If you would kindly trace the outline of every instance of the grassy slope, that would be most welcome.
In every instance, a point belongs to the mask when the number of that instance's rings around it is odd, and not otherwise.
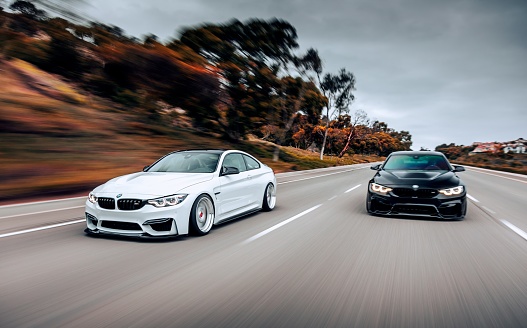
[[[274,144],[253,140],[233,144],[211,136],[175,126],[146,124],[138,112],[121,108],[114,104],[82,92],[57,78],[21,61],[0,62],[0,159],[0,201],[39,196],[48,196],[78,192],[85,192],[115,176],[138,171],[166,153],[178,149],[201,148],[235,148],[250,152],[278,172],[373,161],[379,160],[375,157],[357,156],[340,159],[328,157],[321,162],[316,154],[283,146],[278,163],[271,161]]]

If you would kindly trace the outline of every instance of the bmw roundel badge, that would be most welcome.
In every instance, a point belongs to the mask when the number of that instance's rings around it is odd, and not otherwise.
[[[122,197],[122,194],[119,194],[115,197],[119,198]]]
[[[419,189],[419,186],[418,185],[414,185],[411,187],[415,190]]]

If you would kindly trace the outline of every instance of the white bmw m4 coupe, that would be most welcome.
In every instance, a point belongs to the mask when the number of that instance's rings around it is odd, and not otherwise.
[[[188,150],[169,153],[151,165],[144,168],[142,172],[117,177],[95,188],[90,194],[86,202],[85,213],[87,226],[85,233],[99,235],[105,234],[138,237],[170,237],[189,234],[206,235],[213,226],[260,210],[271,211],[276,205],[276,179],[273,170],[245,152],[234,150]]]

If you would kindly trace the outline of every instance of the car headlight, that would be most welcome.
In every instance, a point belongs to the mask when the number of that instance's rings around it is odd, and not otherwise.
[[[446,196],[451,196],[460,195],[464,190],[463,186],[459,186],[455,187],[446,189],[439,190],[439,194],[440,193]]]
[[[384,186],[375,183],[371,183],[369,189],[370,187],[370,191],[380,194],[385,194],[393,190],[394,189]]]
[[[166,196],[162,197],[148,200],[147,203],[159,208],[162,207],[173,206],[179,204],[185,200],[185,198],[189,195],[185,194],[178,194],[174,195]]]
[[[89,193],[88,199],[91,203],[95,203],[97,202],[97,198],[93,193]]]

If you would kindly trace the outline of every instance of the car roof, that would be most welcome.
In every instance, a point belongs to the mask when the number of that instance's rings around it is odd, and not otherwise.
[[[390,157],[392,155],[433,155],[444,156],[444,154],[440,152],[432,151],[398,151],[390,153]]]
[[[228,150],[222,149],[186,149],[184,150],[180,150],[172,152],[172,153],[185,152],[207,152],[217,154],[221,154]]]

